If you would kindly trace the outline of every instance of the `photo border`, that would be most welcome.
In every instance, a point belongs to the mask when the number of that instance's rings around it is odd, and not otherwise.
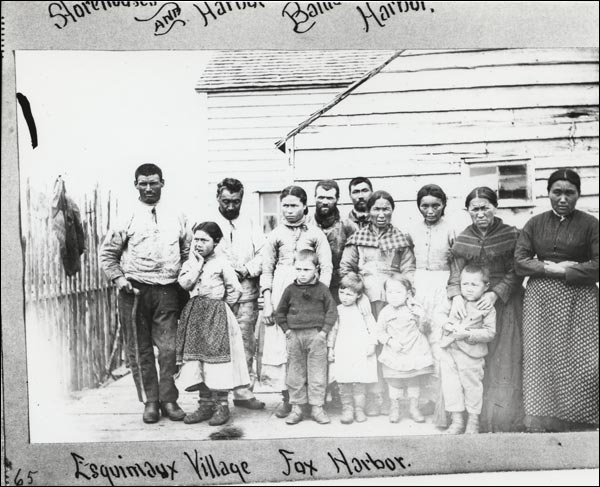
[[[189,19],[184,29],[175,27],[169,34],[156,36],[148,24],[135,21],[133,10],[115,8],[87,16],[58,29],[49,14],[49,5],[62,2],[2,2],[2,379],[2,419],[4,480],[10,485],[16,483],[16,473],[28,486],[27,473],[34,472],[31,484],[70,485],[107,482],[103,479],[76,478],[74,453],[98,464],[112,465],[129,462],[176,463],[179,472],[172,484],[201,483],[185,458],[184,451],[211,454],[217,459],[235,458],[238,462],[247,461],[251,467],[250,482],[310,480],[306,475],[284,476],[279,448],[294,451],[299,458],[313,459],[319,470],[317,479],[334,479],[345,476],[334,468],[326,454],[340,448],[349,456],[364,457],[365,451],[375,457],[402,456],[408,466],[401,475],[442,474],[472,472],[598,468],[598,432],[531,435],[515,434],[481,435],[475,437],[411,436],[376,438],[336,438],[249,440],[230,442],[171,442],[68,444],[29,444],[29,429],[23,286],[24,262],[21,243],[17,127],[17,111],[14,50],[128,50],[309,49],[427,49],[505,47],[598,47],[598,2],[450,2],[425,2],[436,10],[428,17],[415,16],[390,19],[385,26],[365,32],[363,22],[357,15],[356,6],[366,2],[346,2],[315,18],[315,25],[305,33],[295,33],[290,19],[282,15],[283,1],[258,11],[230,12],[204,26],[200,17]],[[210,478],[208,483],[239,483],[239,477]],[[373,471],[345,477],[351,478],[381,476],[380,472]],[[152,485],[157,479],[141,478],[136,483]]]

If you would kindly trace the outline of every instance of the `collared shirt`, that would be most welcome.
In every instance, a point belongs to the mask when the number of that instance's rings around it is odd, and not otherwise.
[[[414,244],[414,252],[416,260],[416,266],[418,270],[441,271],[450,271],[451,252],[450,251],[456,237],[455,232],[451,225],[442,217],[434,225],[429,225],[423,220],[411,227],[410,234]]]
[[[579,210],[575,210],[563,218],[551,211],[544,212],[531,218],[525,225],[519,236],[515,252],[515,269],[518,275],[540,277],[545,276],[544,261],[555,262],[574,261],[579,263],[566,269],[565,278],[568,284],[593,284],[599,281],[599,220],[593,216]]]
[[[234,270],[245,267],[248,272],[248,276],[240,281],[242,288],[242,296],[239,302],[249,302],[259,298],[259,288],[258,277],[261,273],[262,265],[262,257],[260,253],[265,241],[265,236],[252,219],[242,213],[235,220],[227,220],[218,209],[212,214],[212,220],[218,224],[223,233],[223,237],[215,250],[215,254],[224,256]]]
[[[190,246],[190,237],[185,216],[181,213],[169,208],[161,201],[154,205],[148,205],[138,199],[132,211],[119,221],[106,235],[100,251],[99,260],[108,278],[113,281],[122,276],[145,284],[164,285],[176,282],[183,261],[187,260]]]

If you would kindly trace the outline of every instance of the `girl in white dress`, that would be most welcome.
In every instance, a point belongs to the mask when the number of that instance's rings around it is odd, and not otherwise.
[[[360,275],[350,272],[341,279],[339,289],[339,296],[341,304],[337,306],[338,314],[338,319],[328,337],[328,360],[332,362],[333,373],[339,385],[342,404],[342,410],[341,423],[350,424],[355,420],[360,423],[366,421],[366,416],[364,411],[366,398],[366,384],[377,382],[377,364],[375,350],[377,339],[375,334],[376,322],[370,310],[363,311],[356,305],[364,291],[364,284]]]

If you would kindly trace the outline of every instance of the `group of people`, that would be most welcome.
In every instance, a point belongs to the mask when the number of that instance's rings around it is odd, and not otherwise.
[[[230,417],[228,396],[233,391],[233,406],[259,410],[266,406],[252,392],[256,379],[281,392],[282,400],[274,414],[292,426],[309,417],[320,424],[330,423],[325,398],[340,399],[342,423],[363,422],[370,416],[387,414],[391,423],[399,422],[406,402],[408,415],[418,423],[431,413],[435,424],[452,434],[509,431],[566,431],[598,427],[598,219],[575,208],[582,189],[579,175],[570,169],[551,173],[547,188],[552,209],[531,218],[521,231],[495,216],[498,206],[497,193],[488,187],[474,188],[464,203],[473,223],[457,233],[444,216],[448,199],[442,188],[432,183],[421,188],[415,198],[423,219],[403,231],[392,224],[395,201],[386,191],[375,191],[368,177],[352,178],[348,190],[353,207],[345,219],[338,210],[340,188],[334,180],[319,180],[315,190],[315,212],[310,216],[305,189],[289,185],[280,193],[281,221],[267,236],[241,209],[245,190],[239,179],[225,178],[217,187],[218,211],[189,227],[185,217],[160,199],[164,181],[159,167],[146,163],[135,171],[135,185],[140,195],[137,207],[107,234],[100,253],[101,265],[119,290],[119,316],[125,330],[128,358],[140,400],[145,403],[143,422],[154,423],[162,416],[188,423],[226,424]],[[199,392],[199,409],[186,414],[177,404],[179,389]],[[153,346],[158,348],[159,373],[156,369]]]

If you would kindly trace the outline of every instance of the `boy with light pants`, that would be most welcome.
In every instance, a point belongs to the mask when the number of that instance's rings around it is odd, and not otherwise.
[[[489,287],[489,272],[486,268],[476,265],[468,265],[462,270],[460,283],[461,293],[465,301],[466,316],[461,318],[458,311],[454,310],[448,316],[440,343],[441,349],[440,363],[442,387],[446,411],[451,412],[452,422],[446,434],[479,433],[479,417],[482,407],[485,357],[488,351],[487,343],[494,339],[496,327],[496,312],[494,307],[487,308],[480,303],[480,299]],[[465,429],[463,413],[467,409],[468,421]]]

